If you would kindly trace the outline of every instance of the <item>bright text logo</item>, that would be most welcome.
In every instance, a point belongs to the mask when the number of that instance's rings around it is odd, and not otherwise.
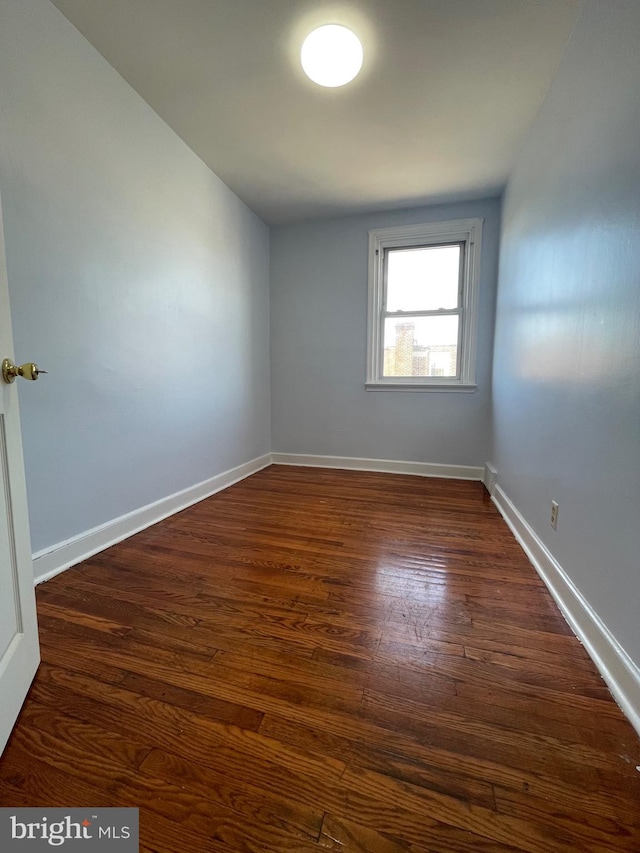
[[[49,809],[26,808],[22,809],[0,808],[0,850],[4,853],[39,851],[61,848],[80,852],[96,850],[106,853],[138,853],[138,808],[111,808],[86,810],[53,808]]]

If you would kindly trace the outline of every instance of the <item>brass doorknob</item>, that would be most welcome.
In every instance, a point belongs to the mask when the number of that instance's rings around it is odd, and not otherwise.
[[[10,358],[5,358],[2,362],[2,376],[5,383],[10,384],[14,382],[17,376],[19,376],[27,380],[35,381],[41,373],[47,373],[47,371],[39,369],[36,363],[25,363],[17,367]]]

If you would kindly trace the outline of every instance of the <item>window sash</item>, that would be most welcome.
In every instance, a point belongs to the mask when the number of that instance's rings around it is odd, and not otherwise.
[[[461,379],[463,328],[462,308],[427,312],[389,312],[381,313],[379,336],[380,341],[379,354],[380,362],[378,375],[381,381],[391,382],[424,381],[439,383],[458,381]],[[456,373],[444,376],[434,376],[427,374],[406,375],[394,376],[384,375],[384,349],[385,323],[386,319],[395,317],[408,319],[423,316],[458,316],[458,325],[456,347]]]
[[[390,253],[410,249],[435,249],[456,246],[460,248],[459,259],[457,297],[457,304],[455,309],[430,309],[426,311],[419,310],[404,312],[389,312],[389,316],[396,313],[400,315],[404,313],[414,315],[432,313],[441,313],[446,311],[459,310],[463,305],[467,250],[466,241],[454,240],[455,241],[421,242],[407,246],[388,246],[383,249],[382,267],[383,279],[382,312],[387,312],[388,296],[388,266]]]

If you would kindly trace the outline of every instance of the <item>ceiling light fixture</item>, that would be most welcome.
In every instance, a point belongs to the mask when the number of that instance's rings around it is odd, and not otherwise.
[[[341,25],[330,24],[319,27],[310,33],[304,41],[301,50],[301,64],[308,77],[321,86],[334,88],[342,86],[354,79],[361,69],[363,62],[363,50],[361,42],[352,31]]]

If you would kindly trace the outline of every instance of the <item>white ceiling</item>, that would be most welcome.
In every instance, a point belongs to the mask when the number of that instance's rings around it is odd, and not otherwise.
[[[61,11],[178,134],[266,223],[275,224],[323,216],[493,195],[501,189],[554,76],[579,8],[579,0],[308,0],[52,0]],[[359,35],[366,51],[364,69],[354,82],[340,89],[321,89],[304,76],[298,60],[302,38],[317,25],[332,22],[347,25]]]

